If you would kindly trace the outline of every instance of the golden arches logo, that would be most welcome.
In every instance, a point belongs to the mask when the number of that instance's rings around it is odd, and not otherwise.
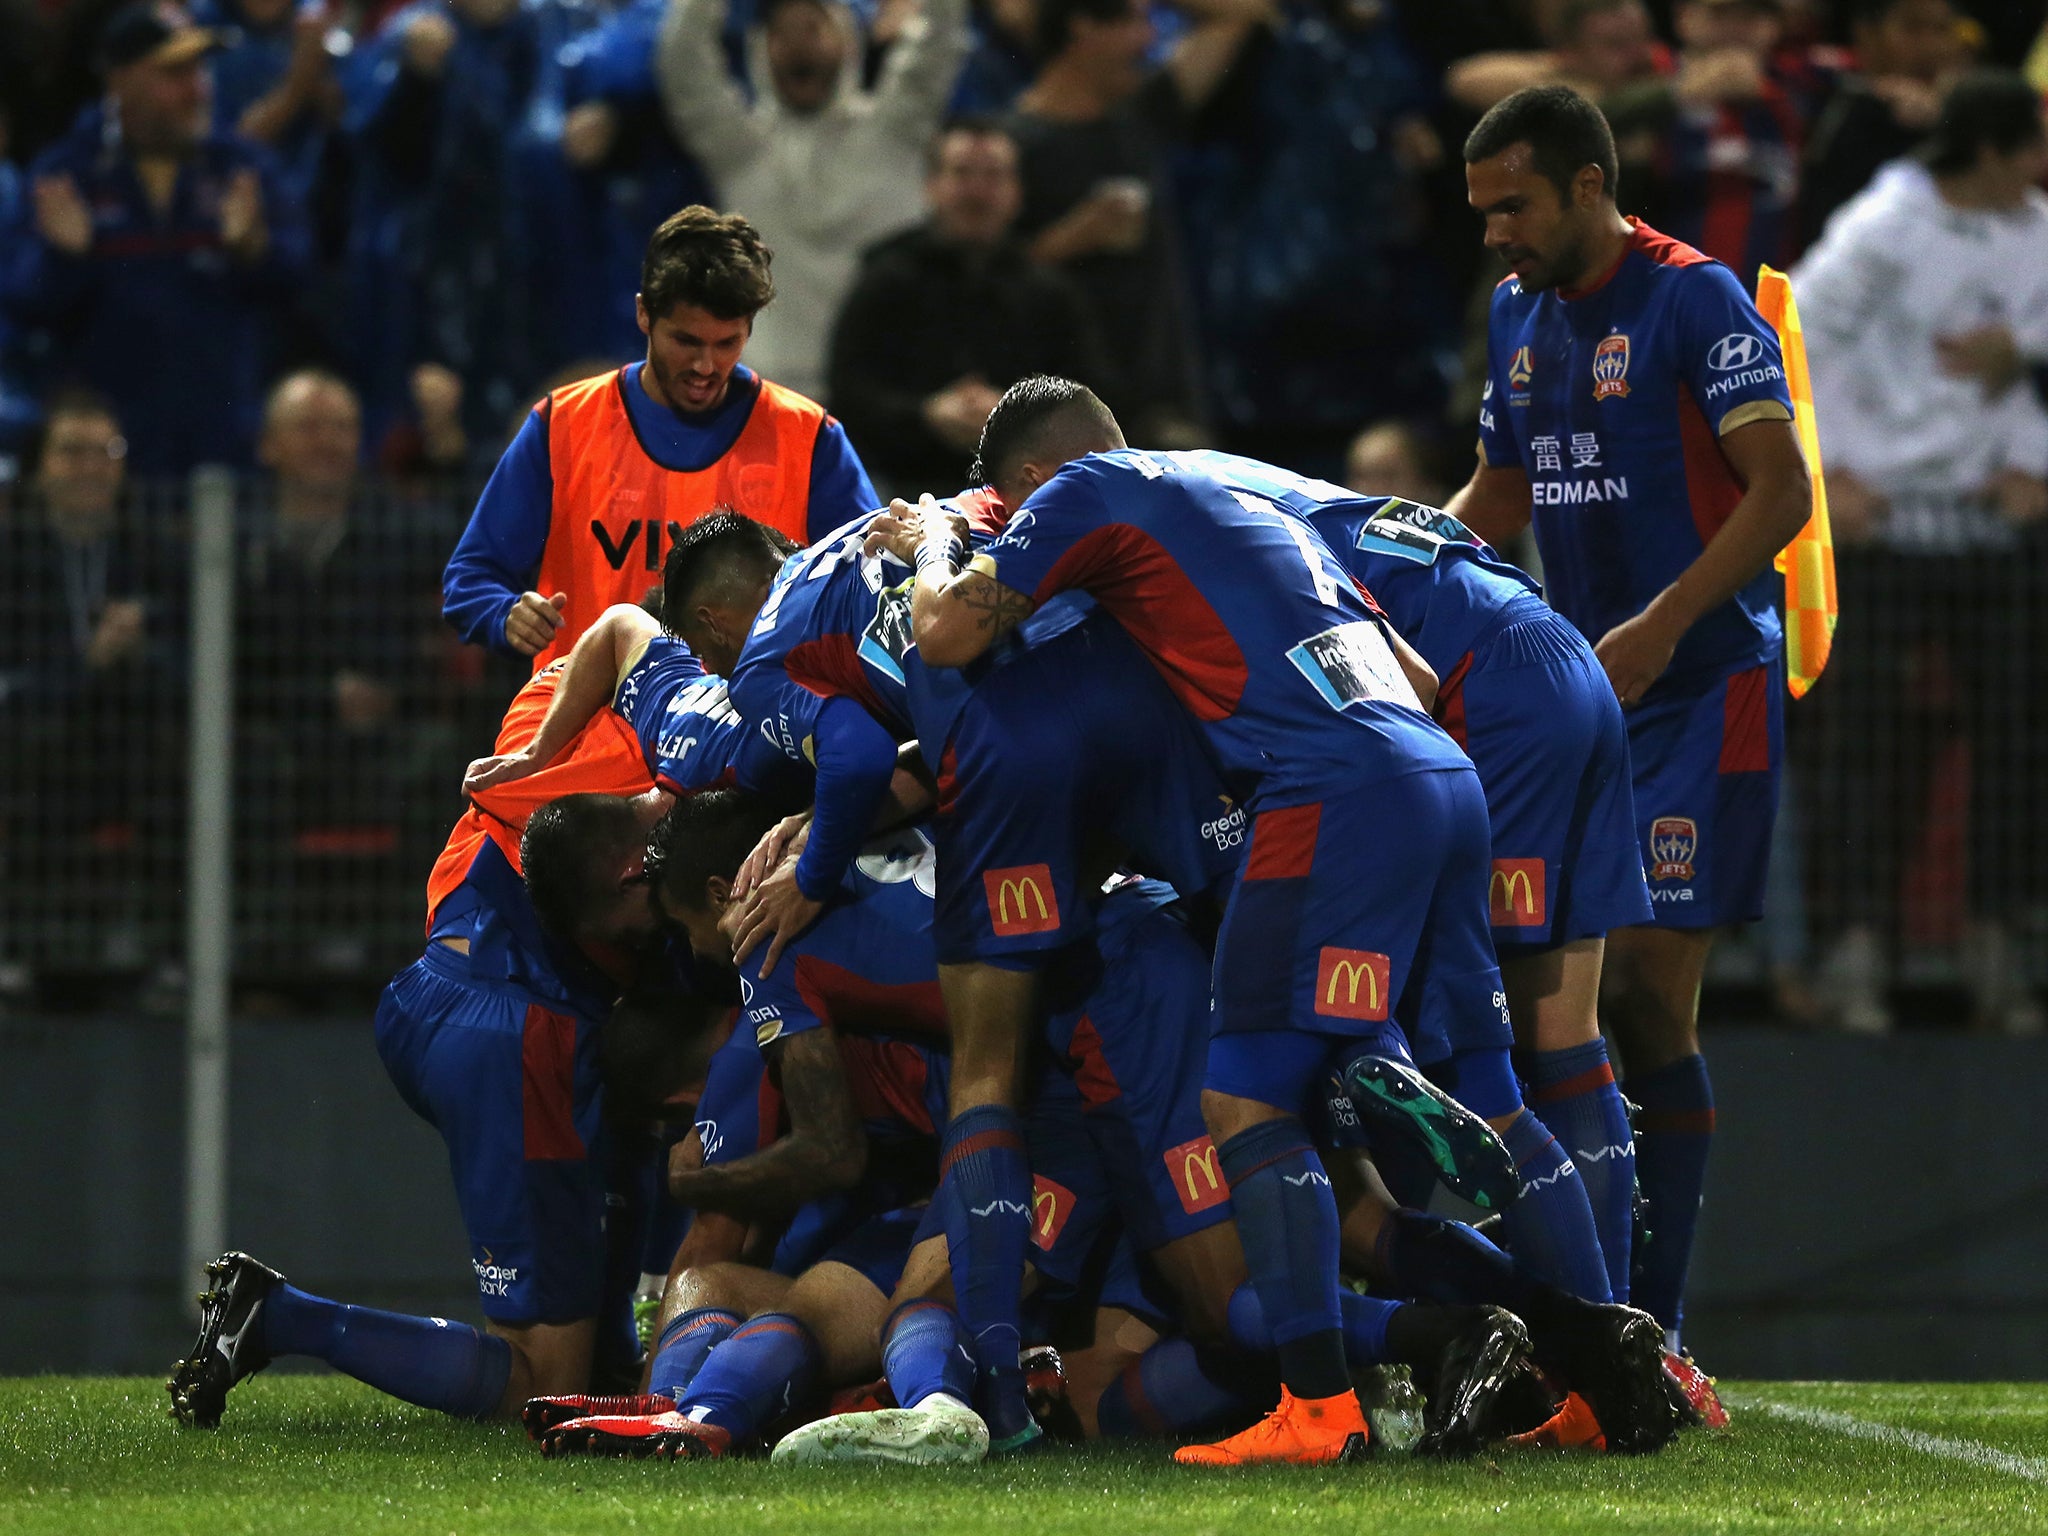
[[[1390,986],[1389,959],[1384,954],[1325,946],[1321,951],[1316,984],[1314,1011],[1322,1015],[1362,1020],[1384,1021],[1388,1016]]]
[[[1493,865],[1489,888],[1490,923],[1496,927],[1540,926],[1546,919],[1546,870],[1542,859],[1495,859]]]
[[[1048,864],[1040,864],[987,871],[983,877],[992,930],[998,938],[1053,931],[1060,926],[1059,908]]]

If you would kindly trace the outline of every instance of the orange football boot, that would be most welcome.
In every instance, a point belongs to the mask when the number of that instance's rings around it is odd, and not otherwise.
[[[1530,1449],[1569,1449],[1586,1448],[1598,1451],[1606,1450],[1606,1438],[1591,1407],[1579,1393],[1568,1394],[1562,1407],[1550,1420],[1532,1430],[1510,1437],[1506,1443],[1511,1446]]]
[[[1182,1446],[1173,1456],[1182,1465],[1231,1466],[1262,1464],[1322,1464],[1360,1460],[1366,1453],[1370,1431],[1355,1393],[1349,1391],[1322,1399],[1297,1399],[1283,1386],[1279,1406],[1255,1425],[1216,1444]]]

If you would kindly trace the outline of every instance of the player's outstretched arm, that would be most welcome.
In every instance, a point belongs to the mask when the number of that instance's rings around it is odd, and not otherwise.
[[[466,796],[542,770],[611,700],[625,664],[642,645],[660,633],[659,624],[638,605],[622,604],[609,609],[572,649],[541,726],[530,743],[520,751],[480,759],[470,764],[463,781]]]
[[[1596,646],[1596,653],[1623,706],[1636,704],[1667,668],[1677,644],[1696,621],[1724,603],[1752,579],[1795,537],[1812,514],[1812,489],[1808,470],[1790,421],[1769,419],[1747,422],[1720,439],[1723,454],[1744,488],[1744,496],[1698,558],[1642,612],[1609,632]]]
[[[785,1214],[822,1195],[854,1186],[864,1174],[869,1148],[844,1072],[835,1038],[828,1028],[813,1028],[785,1038],[779,1045],[781,1089],[789,1114],[790,1132],[760,1152],[730,1162],[694,1169],[670,1164],[669,1185],[672,1198],[692,1208],[740,1215]]]
[[[1442,508],[1485,541],[1497,548],[1526,528],[1531,519],[1532,495],[1527,475],[1519,465],[1494,466],[1480,459],[1470,480]]]

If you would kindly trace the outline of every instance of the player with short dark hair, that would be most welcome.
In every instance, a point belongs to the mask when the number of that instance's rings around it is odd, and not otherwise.
[[[1507,1060],[1508,1022],[1485,919],[1488,854],[1483,796],[1467,759],[1418,707],[1436,681],[1294,509],[1259,486],[1214,478],[1175,456],[1130,452],[1101,404],[1079,388],[1032,381],[991,416],[982,468],[1012,514],[1001,536],[971,556],[934,503],[921,516],[912,633],[926,665],[966,666],[1053,595],[1079,587],[1122,624],[1199,723],[1227,783],[1241,788],[1252,823],[1249,853],[1218,938],[1214,1029],[1203,1106],[1232,1190],[1260,1303],[1280,1350],[1282,1404],[1256,1427],[1215,1446],[1183,1449],[1180,1460],[1219,1463],[1342,1460],[1364,1444],[1364,1420],[1345,1373],[1338,1291],[1338,1210],[1305,1124],[1321,1072],[1336,1060],[1405,1063],[1410,1053],[1458,1059],[1460,1095],[1542,1158],[1545,1184],[1573,1196],[1591,1243],[1590,1217],[1553,1140],[1524,1109]],[[1618,1429],[1656,1440],[1658,1425]]]
[[[1511,268],[1493,298],[1478,468],[1447,509],[1496,546],[1533,520],[1552,604],[1590,641],[1627,718],[1638,834],[1655,920],[1609,933],[1600,1010],[1628,1069],[1623,1091],[1639,1106],[1637,1153],[1650,1230],[1633,1296],[1659,1319],[1677,1350],[1683,1287],[1713,1128],[1713,1100],[1697,1034],[1698,991],[1716,930],[1760,915],[1782,753],[1784,660],[1772,559],[1810,518],[1812,501],[1776,336],[1729,269],[1617,212],[1611,138],[1594,104],[1559,86],[1512,95],[1483,118],[1464,147],[1469,201],[1485,220],[1485,241]]]
[[[555,390],[535,406],[495,471],[444,574],[444,612],[465,639],[545,663],[566,652],[610,605],[635,601],[662,564],[665,544],[698,518],[720,507],[738,507],[799,541],[809,540],[879,501],[841,426],[813,401],[755,375],[740,362],[757,314],[774,297],[770,254],[747,219],[694,205],[669,217],[649,239],[636,309],[648,342],[647,359]]]

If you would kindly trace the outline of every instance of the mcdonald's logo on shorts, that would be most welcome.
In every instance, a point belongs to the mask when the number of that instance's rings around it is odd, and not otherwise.
[[[1385,954],[1325,946],[1320,951],[1314,1010],[1317,1014],[1354,1020],[1383,1021],[1389,1017],[1390,963]]]
[[[992,930],[996,937],[1009,937],[1056,931],[1060,926],[1060,915],[1048,865],[1042,863],[987,871],[983,877]]]
[[[1056,1245],[1075,1208],[1076,1198],[1071,1190],[1041,1174],[1034,1174],[1031,1225],[1032,1241],[1042,1251],[1050,1252]]]
[[[1495,927],[1527,927],[1544,925],[1546,918],[1546,862],[1539,858],[1493,860],[1489,892],[1490,924]]]
[[[1229,1199],[1229,1189],[1222,1176],[1218,1153],[1210,1137],[1205,1135],[1166,1150],[1162,1157],[1185,1213],[1194,1215],[1223,1204]]]

